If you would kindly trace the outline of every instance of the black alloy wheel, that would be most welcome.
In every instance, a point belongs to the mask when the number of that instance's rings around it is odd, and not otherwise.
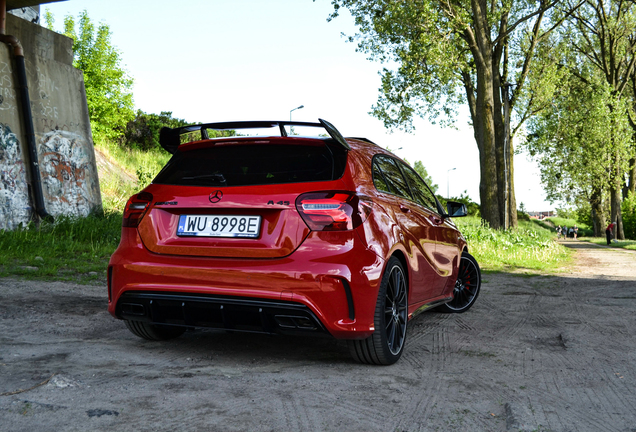
[[[389,260],[382,280],[377,300],[375,316],[375,331],[372,336],[364,340],[352,340],[348,341],[350,352],[355,361],[368,364],[389,365],[395,363],[401,356],[405,345],[408,315],[408,287],[406,275],[402,265],[397,258],[393,257]]]
[[[472,306],[479,295],[481,283],[481,278],[480,269],[478,264],[474,257],[467,252],[463,252],[461,257],[458,275],[453,292],[454,296],[453,300],[439,307],[442,312],[459,313],[465,312]]]

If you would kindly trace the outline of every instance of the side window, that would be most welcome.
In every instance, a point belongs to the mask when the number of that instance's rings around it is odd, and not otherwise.
[[[423,180],[420,177],[412,168],[404,164],[401,164],[404,173],[407,178],[416,201],[422,205],[429,208],[434,211],[437,212],[436,202],[434,196]]]
[[[412,199],[409,187],[401,172],[401,171],[393,159],[385,156],[376,156],[374,159],[374,166],[377,162],[377,166],[383,175],[390,192],[391,192],[409,199]]]
[[[388,192],[390,193],[391,191],[386,182],[382,173],[379,168],[377,164],[377,157],[373,163],[373,181],[375,186],[379,191]]]

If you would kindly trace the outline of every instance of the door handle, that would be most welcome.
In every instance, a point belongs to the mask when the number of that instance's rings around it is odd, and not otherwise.
[[[400,210],[404,213],[408,213],[410,210],[409,208],[401,204],[399,206]]]

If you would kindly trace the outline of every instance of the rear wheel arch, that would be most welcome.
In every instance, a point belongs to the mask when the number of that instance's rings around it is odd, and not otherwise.
[[[410,282],[410,266],[408,265],[408,261],[403,251],[397,248],[386,260],[387,265],[391,258],[393,257],[397,258],[400,262],[403,268],[405,273],[404,275],[406,279],[407,291],[407,295],[410,294],[409,284]]]
[[[406,341],[408,317],[408,286],[406,272],[400,259],[393,254],[388,260],[383,273],[382,281],[378,295],[374,316],[374,332],[370,337],[360,340],[348,340],[348,346],[353,359],[361,363],[383,365],[389,365],[395,363],[402,355]]]

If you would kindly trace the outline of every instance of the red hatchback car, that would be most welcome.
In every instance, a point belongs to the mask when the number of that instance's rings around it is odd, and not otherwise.
[[[109,313],[124,321],[132,333],[148,340],[164,340],[180,336],[187,328],[200,327],[274,334],[327,334],[347,341],[354,360],[371,364],[392,364],[400,358],[405,346],[408,320],[432,306],[447,312],[465,312],[475,303],[481,285],[479,265],[467,251],[467,243],[450,218],[467,215],[465,205],[448,201],[446,211],[419,175],[403,161],[365,138],[344,138],[331,124],[321,119],[319,123],[291,122],[238,122],[206,124],[161,130],[161,146],[174,155],[149,186],[129,199],[124,211],[121,243],[109,262],[108,273]],[[208,130],[236,130],[275,127],[276,136],[238,136],[208,139]],[[319,127],[328,133],[312,138],[288,134],[288,127]],[[186,143],[180,135],[200,130],[201,139]]]

